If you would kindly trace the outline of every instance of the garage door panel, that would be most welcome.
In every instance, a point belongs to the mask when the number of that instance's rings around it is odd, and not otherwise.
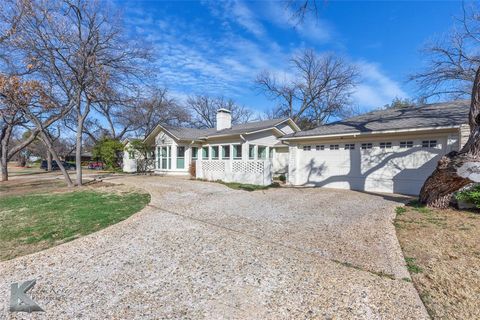
[[[361,143],[357,142],[355,150],[344,150],[344,145],[340,144],[339,150],[304,151],[300,149],[299,156],[299,173],[297,177],[297,183],[301,184],[361,190],[379,192],[392,192],[410,194],[417,194],[426,178],[433,172],[441,155],[446,152],[446,138],[428,138],[437,141],[437,148],[422,148],[420,139],[415,140],[413,148],[399,148],[400,140],[392,141],[392,148],[380,149],[377,144],[373,149],[360,150]]]

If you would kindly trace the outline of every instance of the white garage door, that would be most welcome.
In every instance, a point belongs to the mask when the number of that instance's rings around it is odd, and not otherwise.
[[[433,172],[440,157],[447,152],[447,138],[432,137],[413,140],[364,141],[347,143],[309,144],[300,146],[298,152],[297,169],[294,173],[297,185],[321,186],[377,192],[388,192],[417,195],[426,178]]]

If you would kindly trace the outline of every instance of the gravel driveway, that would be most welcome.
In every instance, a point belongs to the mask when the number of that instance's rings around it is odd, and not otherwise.
[[[147,208],[125,221],[96,233],[42,252],[0,263],[0,318],[65,319],[158,319],[162,318],[253,319],[297,319],[301,318],[342,319],[422,319],[428,317],[413,285],[404,279],[408,277],[392,223],[394,210],[401,198],[341,190],[283,188],[252,192],[232,190],[222,185],[176,178],[126,176],[111,179],[144,188],[152,194],[152,201]],[[8,313],[10,283],[37,278],[37,285],[29,293],[47,312],[29,315]]]

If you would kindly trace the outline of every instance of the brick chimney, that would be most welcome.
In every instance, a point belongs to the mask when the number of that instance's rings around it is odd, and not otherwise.
[[[227,109],[222,108],[217,110],[216,121],[216,127],[217,131],[231,128],[231,111]]]

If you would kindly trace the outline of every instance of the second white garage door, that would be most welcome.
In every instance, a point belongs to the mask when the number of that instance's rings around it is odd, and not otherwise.
[[[442,137],[423,137],[415,139],[364,141],[344,142],[312,143],[299,145],[296,154],[294,167],[291,171],[291,182],[296,185],[319,186],[377,192],[397,193],[414,195],[418,194],[426,178],[433,172],[440,157],[451,150],[452,145],[447,145],[447,136]]]

